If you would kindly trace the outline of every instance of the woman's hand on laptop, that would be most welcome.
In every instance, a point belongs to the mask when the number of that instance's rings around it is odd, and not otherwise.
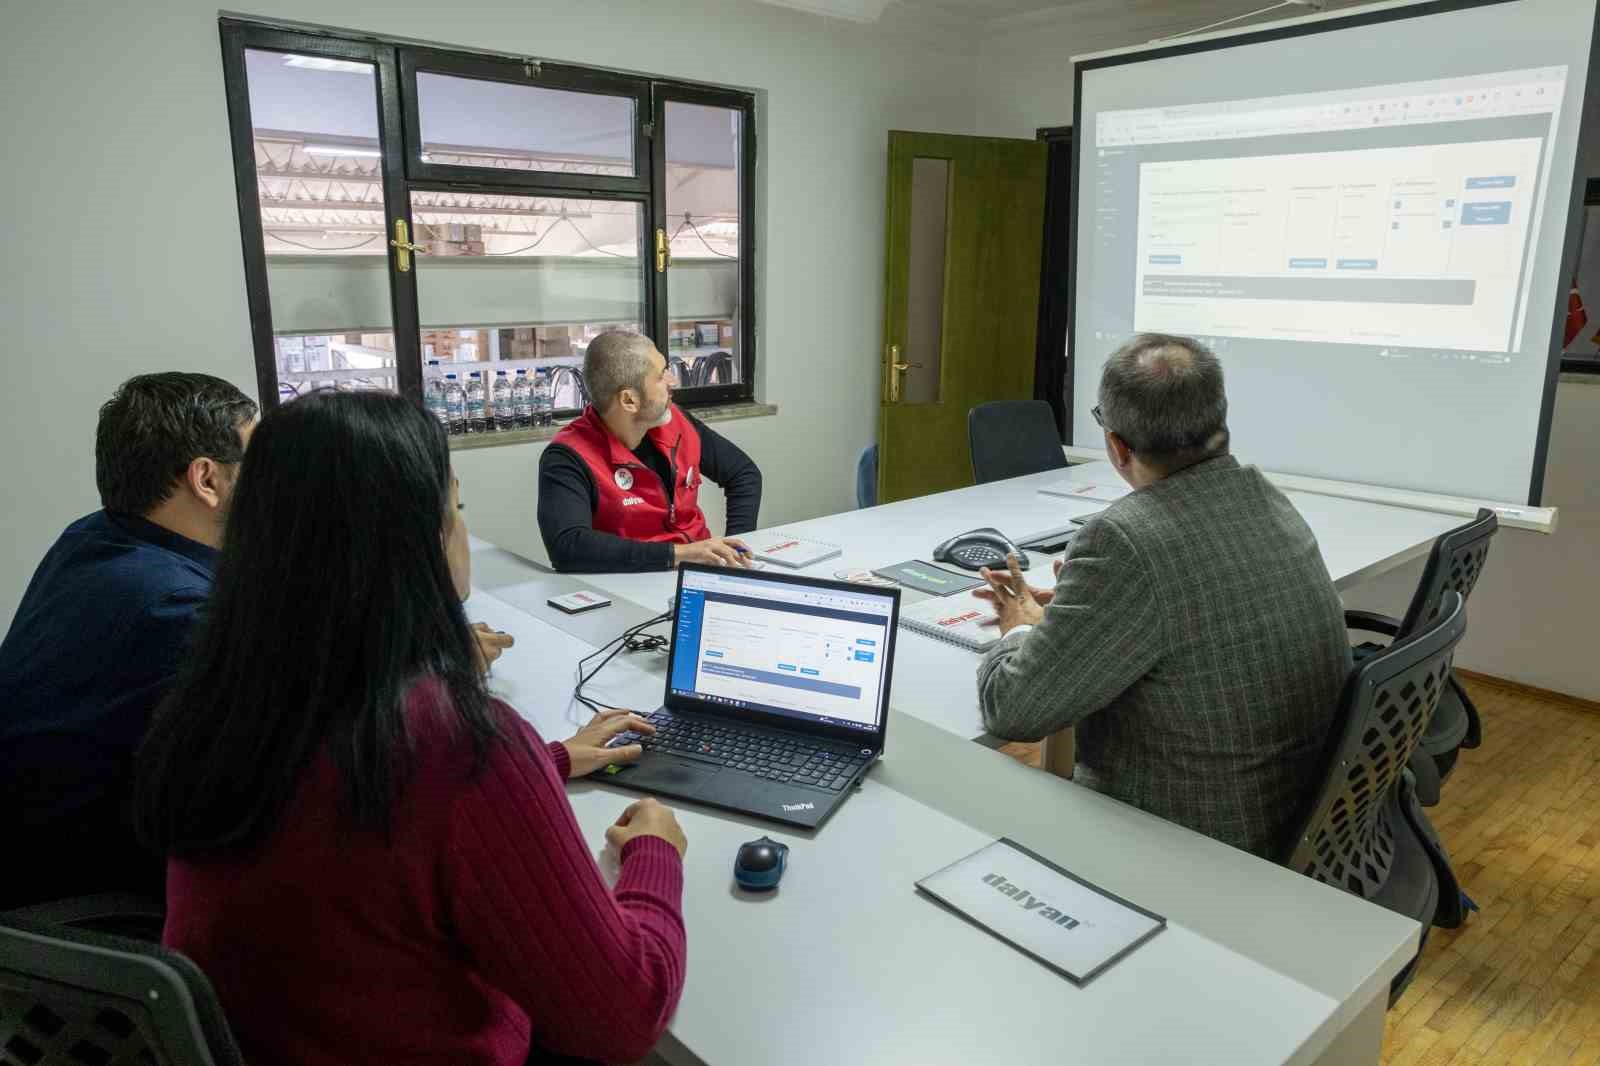
[[[645,736],[653,735],[656,730],[652,724],[632,711],[617,709],[607,709],[598,713],[571,738],[562,742],[569,755],[569,779],[586,776],[608,765],[634,762],[641,757],[643,750],[640,744],[634,743],[612,747],[606,746],[622,733],[630,731]]]

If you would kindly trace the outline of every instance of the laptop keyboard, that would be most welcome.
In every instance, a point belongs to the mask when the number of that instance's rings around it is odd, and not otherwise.
[[[833,792],[842,791],[868,761],[858,750],[815,744],[785,734],[747,730],[731,724],[675,716],[663,709],[644,716],[658,729],[654,737],[644,737],[632,731],[622,733],[609,744],[614,747],[638,743],[647,751],[656,750],[749,773],[772,781],[802,784]]]

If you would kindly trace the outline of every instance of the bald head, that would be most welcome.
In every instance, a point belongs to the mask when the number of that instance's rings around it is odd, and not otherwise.
[[[1222,369],[1213,352],[1190,338],[1146,333],[1136,337],[1113,353],[1105,365],[1098,393],[1104,427],[1118,435],[1147,465],[1170,472],[1228,451],[1227,406]]]
[[[599,335],[589,343],[584,357],[583,374],[595,410],[603,414],[607,412],[623,389],[642,390],[643,381],[653,368],[654,345],[649,338],[636,333],[620,330],[612,330]]]

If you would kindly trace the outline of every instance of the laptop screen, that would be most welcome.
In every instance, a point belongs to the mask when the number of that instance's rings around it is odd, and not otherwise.
[[[669,690],[673,695],[736,708],[754,709],[810,723],[870,731],[878,729],[886,702],[887,662],[895,594],[868,588],[836,589],[791,581],[777,575],[752,576],[684,569],[675,623]]]

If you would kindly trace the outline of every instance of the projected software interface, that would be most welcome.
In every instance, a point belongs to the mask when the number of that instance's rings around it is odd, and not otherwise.
[[[683,575],[671,669],[671,689],[676,695],[868,730],[876,728],[886,679],[888,646],[894,597],[865,590],[841,590],[785,584],[734,575],[687,572]]]
[[[1527,309],[1530,244],[1544,206],[1548,145],[1562,101],[1565,66],[1314,94],[1099,113],[1095,125],[1096,163],[1102,176],[1097,224],[1102,252],[1132,256],[1127,332],[1168,332],[1221,338],[1285,339],[1401,350],[1433,349],[1499,360],[1516,351]]]

